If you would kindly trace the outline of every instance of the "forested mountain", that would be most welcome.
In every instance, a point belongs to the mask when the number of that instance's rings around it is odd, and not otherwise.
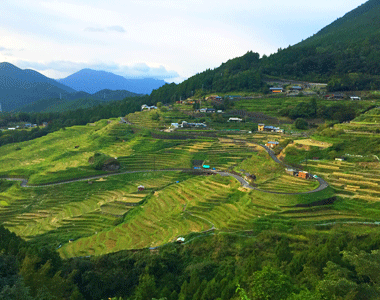
[[[152,90],[160,87],[166,83],[162,80],[158,80],[150,78],[138,79],[128,79],[118,75],[109,72],[92,70],[90,69],[83,69],[63,79],[59,79],[58,82],[62,83],[78,91],[83,91],[92,94],[104,89],[117,90],[126,90],[140,94],[150,94]]]
[[[22,70],[11,64],[5,62],[0,64],[0,101],[3,110],[11,110],[23,105],[26,105],[40,99],[47,98],[59,97],[60,93],[71,93],[76,91],[33,70]]]
[[[329,90],[359,90],[380,88],[380,35],[380,0],[370,0],[327,26],[311,37],[293,46],[283,49],[279,49],[277,53],[259,58],[259,54],[250,52],[241,57],[230,60],[213,70],[207,70],[190,78],[178,85],[173,84],[165,86],[153,92],[152,97],[159,101],[172,101],[182,99],[190,96],[198,90],[202,90],[208,93],[212,92],[249,91],[262,91],[265,86],[262,81],[263,77],[268,75],[282,78],[321,82],[327,82]]]
[[[153,99],[164,103],[169,101],[172,102],[181,98],[184,99],[193,95],[198,90],[205,92],[226,92],[239,90],[240,91],[266,91],[266,85],[263,81],[262,73],[260,69],[260,59],[259,54],[251,51],[241,57],[235,58],[230,60],[213,70],[209,69],[193,76],[181,83],[177,85],[174,83],[165,85],[157,90],[154,90],[151,95]]]
[[[281,50],[269,57],[264,57],[261,62],[262,70],[265,74],[307,80],[328,82],[330,90],[369,89],[379,88],[380,80],[377,76],[380,71],[380,0],[370,0],[327,26],[311,37],[293,46]]]
[[[130,97],[135,97],[140,95],[124,90],[119,90],[113,91],[106,89],[93,94],[89,94],[85,92],[77,92],[69,94],[61,94],[61,97],[57,97],[49,99],[42,99],[17,109],[18,111],[29,112],[61,112],[71,110],[75,110],[81,108],[87,108],[101,104],[111,101],[116,101],[124,99]]]

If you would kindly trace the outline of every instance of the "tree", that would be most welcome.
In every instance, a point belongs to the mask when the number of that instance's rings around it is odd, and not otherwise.
[[[135,291],[135,295],[134,299],[137,300],[144,300],[151,299],[156,296],[156,285],[154,276],[146,273],[147,274],[142,274],[139,279],[139,284],[136,289]]]
[[[275,300],[286,299],[292,291],[292,285],[289,277],[283,273],[279,270],[270,266],[265,266],[262,270],[254,273],[251,283],[251,288],[253,299],[258,300]]]
[[[307,121],[306,121],[302,118],[298,118],[297,120],[296,118],[295,124],[294,122],[295,128],[303,130],[306,130],[308,128],[308,124]]]

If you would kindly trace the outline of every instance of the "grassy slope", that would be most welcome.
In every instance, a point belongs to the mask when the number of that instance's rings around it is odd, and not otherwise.
[[[321,222],[374,220],[378,212],[378,204],[373,200],[368,203],[370,197],[375,198],[374,185],[378,180],[375,175],[369,180],[372,187],[363,185],[360,192],[367,193],[367,199],[349,194],[347,189],[341,189],[335,181],[348,176],[339,174],[353,174],[354,170],[347,167],[337,175],[318,167],[314,170],[330,180],[341,198],[333,205],[318,207],[294,207],[300,203],[310,203],[334,196],[334,189],[327,189],[315,194],[291,195],[279,195],[242,189],[235,179],[216,176],[205,177],[176,172],[145,172],[108,177],[89,185],[86,181],[57,186],[26,189],[15,183],[0,181],[0,219],[3,224],[21,236],[41,245],[63,245],[59,250],[63,257],[93,254],[97,255],[127,249],[156,246],[169,242],[179,236],[213,229],[221,233],[228,233],[253,230],[262,219],[299,224],[312,224]],[[87,176],[95,173],[88,166],[88,157],[96,151],[119,157],[123,170],[140,170],[191,167],[193,160],[201,160],[219,169],[249,172],[256,175],[258,187],[267,191],[300,192],[315,188],[316,182],[305,181],[285,175],[283,167],[273,162],[266,153],[255,148],[249,143],[257,137],[260,142],[271,137],[266,135],[238,136],[240,140],[246,139],[247,143],[232,143],[230,138],[202,138],[187,140],[153,139],[143,128],[120,124],[114,120],[110,125],[105,120],[92,125],[72,127],[32,141],[0,148],[0,162],[3,166],[2,175],[8,174],[29,177],[32,182],[52,181],[69,177]],[[145,123],[141,119],[149,117],[145,112],[133,115],[136,125]],[[137,193],[136,189],[141,183],[148,188],[144,193]]]

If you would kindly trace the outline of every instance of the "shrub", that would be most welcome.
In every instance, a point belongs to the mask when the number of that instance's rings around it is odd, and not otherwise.
[[[118,162],[117,159],[111,157],[105,154],[101,153],[96,153],[91,157],[89,158],[89,162],[95,170],[113,170],[118,169],[120,166],[119,160]]]
[[[296,120],[294,124],[296,129],[299,129],[304,130],[308,129],[308,125],[307,120],[306,122],[303,118],[300,118],[296,119]]]

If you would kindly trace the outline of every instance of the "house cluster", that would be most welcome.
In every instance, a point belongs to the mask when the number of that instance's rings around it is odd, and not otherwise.
[[[217,95],[212,95],[206,98],[206,100],[208,100],[216,102],[222,102],[222,97],[221,97]]]
[[[37,127],[37,124],[27,123],[23,125],[25,126],[23,127],[28,128]],[[44,123],[46,123],[45,121]]]
[[[213,108],[201,108],[200,110],[199,108],[199,112],[204,113],[214,113],[217,111]]]
[[[204,128],[208,126],[204,123],[189,123],[183,120],[181,124],[177,123],[171,123],[171,126],[174,128]]]
[[[270,90],[271,93],[281,93],[285,92],[285,89],[282,87],[271,87]],[[297,86],[291,86],[289,89],[290,92],[299,92],[303,90],[303,87],[301,86],[295,85]]]
[[[333,94],[328,94],[324,95],[324,98],[330,100],[343,99],[345,98],[345,94],[341,93],[335,93]]]
[[[310,179],[314,177],[309,173],[305,171],[299,171],[289,168],[286,169],[286,173],[288,173],[290,175],[304,179]]]
[[[38,126],[38,124],[26,123],[25,124],[20,126],[21,125],[14,126],[16,127],[10,127],[6,129],[8,130],[15,130],[23,128],[34,128]],[[40,126],[44,127],[48,126],[48,123],[47,122],[43,122]]]
[[[146,110],[150,110],[157,109],[157,106],[149,106],[145,104],[144,103],[141,107],[141,111]]]
[[[258,124],[258,131],[261,132],[271,132],[280,133],[284,133],[284,129],[282,129],[278,127],[270,126],[263,124]]]

